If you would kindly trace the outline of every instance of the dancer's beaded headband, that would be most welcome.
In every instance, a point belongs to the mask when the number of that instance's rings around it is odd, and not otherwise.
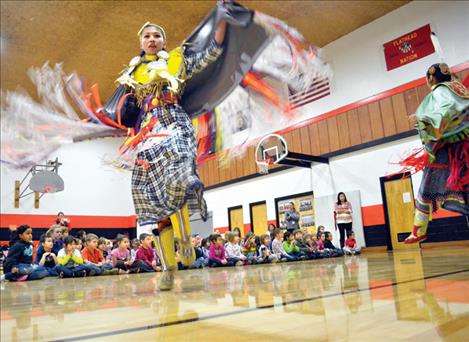
[[[157,29],[162,35],[164,40],[166,41],[166,34],[164,29],[160,26],[159,25],[148,22],[146,22],[140,29],[137,34],[138,37],[142,37],[141,36],[145,28],[146,29],[148,27],[153,27]]]

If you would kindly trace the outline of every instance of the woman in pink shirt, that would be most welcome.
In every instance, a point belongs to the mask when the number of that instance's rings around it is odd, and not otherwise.
[[[340,235],[340,247],[343,248],[346,234],[349,234],[352,230],[352,205],[348,202],[346,197],[344,193],[340,192],[338,195],[337,201],[335,205],[334,215],[336,224],[336,230],[339,229]]]

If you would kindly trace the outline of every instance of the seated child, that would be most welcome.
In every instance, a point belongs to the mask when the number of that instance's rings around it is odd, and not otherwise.
[[[207,266],[208,264],[209,257],[210,251],[211,241],[210,237],[212,236],[209,236],[209,237],[202,239],[202,249],[204,260],[204,266]]]
[[[317,239],[317,236],[314,234],[306,234],[304,238],[306,245],[310,247],[311,252],[314,256],[314,258],[320,258],[324,256],[318,251]]]
[[[43,266],[48,272],[49,276],[57,276],[58,274],[56,268],[57,263],[58,263],[56,254],[52,251],[53,245],[53,241],[51,237],[44,234],[40,238],[40,243],[42,247],[42,253],[38,251],[36,255],[35,263],[40,266]]]
[[[283,243],[284,232],[280,229],[277,229],[274,233],[274,239],[272,242],[272,252],[277,255],[278,259],[281,261],[295,261],[296,259],[295,257],[289,254],[284,250]]]
[[[6,280],[13,281],[38,280],[48,276],[48,271],[42,266],[32,264],[33,260],[32,228],[27,225],[22,225],[12,232],[12,237],[8,254],[6,258],[4,268],[5,274],[4,276]]]
[[[106,275],[111,274],[117,274],[117,269],[113,269],[111,261],[105,259],[102,252],[98,247],[98,237],[94,234],[88,234],[85,239],[86,245],[83,249],[81,253],[85,263],[94,269],[97,275],[104,274]]]
[[[193,236],[191,240],[193,248],[194,248],[196,256],[196,259],[191,267],[192,268],[201,268],[204,266],[205,262],[204,254],[203,249],[201,245],[202,241],[200,238],[200,235],[197,234]]]
[[[257,261],[257,254],[256,256],[257,250],[256,236],[253,232],[249,232],[246,236],[245,242],[242,248],[242,253],[247,257],[247,261],[249,264],[254,263]]]
[[[331,255],[332,253],[325,249],[325,242],[326,240],[325,233],[321,232],[318,232],[317,235],[317,240],[316,242],[317,246],[317,250],[319,253],[321,257],[331,257]]]
[[[332,252],[332,257],[341,256],[343,256],[343,252],[342,250],[337,248],[332,244],[332,240],[333,238],[331,233],[327,231],[326,230],[325,235],[324,248]]]
[[[228,261],[236,266],[241,266],[248,263],[248,257],[243,254],[241,250],[241,246],[239,244],[239,236],[236,234],[230,232],[225,235],[228,241],[226,245],[225,250],[226,256]]]
[[[138,248],[139,250],[140,244],[140,240],[138,238],[134,238],[133,240],[132,238],[130,245],[131,245],[131,249],[130,251],[131,255],[131,259],[134,260],[136,259],[136,255]]]
[[[276,254],[272,253],[269,247],[271,242],[270,234],[265,234],[260,236],[260,240],[259,255],[257,261],[259,263],[275,263],[278,261],[278,257]]]
[[[141,270],[143,272],[153,272],[157,271],[157,272],[161,271],[161,267],[157,266],[157,259],[152,247],[152,236],[147,233],[142,233],[139,237],[140,246],[136,253],[136,260],[142,261],[142,265]]]
[[[299,248],[300,252],[304,255],[306,259],[315,259],[316,257],[313,248],[308,245],[303,237],[303,231],[299,230],[295,230],[297,231],[294,231],[294,238],[296,242],[296,246]]]
[[[98,240],[98,249],[103,253],[103,257],[107,260],[111,261],[111,255],[110,253],[112,249],[112,242],[109,240],[103,237],[100,237]]]
[[[93,268],[85,264],[80,252],[78,249],[78,242],[76,238],[72,236],[68,236],[63,242],[64,246],[59,252],[57,256],[58,264],[56,269],[58,274],[60,278],[77,277],[84,277],[88,275],[92,276],[96,274],[96,270]]]
[[[130,252],[128,248],[129,246],[129,240],[125,235],[120,235],[115,241],[117,248],[113,249],[111,253],[112,263],[113,267],[116,267],[124,273],[139,273],[144,266],[142,265],[143,261],[139,260],[134,260],[130,259]]]
[[[225,249],[223,245],[223,240],[220,234],[213,234],[210,236],[211,242],[209,253],[208,266],[210,267],[214,267],[227,266],[228,262],[228,261],[225,254]]]
[[[52,252],[57,256],[59,251],[63,248],[63,237],[62,235],[63,227],[58,225],[52,225],[45,234],[47,236],[51,237],[53,242]],[[42,244],[39,244],[37,249],[36,252],[36,256],[35,260],[40,260],[41,256],[43,255],[44,251]]]
[[[303,260],[305,256],[301,253],[300,249],[296,244],[293,233],[288,231],[284,234],[284,239],[283,246],[284,250],[290,255],[294,257],[298,260]]]
[[[360,254],[362,248],[358,247],[355,237],[355,233],[353,231],[349,231],[351,232],[348,232],[346,242],[345,240],[345,245],[343,249],[344,253],[348,255]]]

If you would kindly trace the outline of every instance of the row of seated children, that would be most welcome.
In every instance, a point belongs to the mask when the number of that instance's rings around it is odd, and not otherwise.
[[[62,246],[57,252],[58,239],[54,240],[55,228],[41,236],[35,259],[33,264],[32,228],[26,225],[22,225],[13,232],[9,250],[4,265],[5,279],[11,281],[20,281],[41,279],[48,276],[71,277],[81,277],[105,274],[149,272],[160,271],[155,253],[151,247],[151,234],[140,234],[140,246],[136,252],[135,260],[130,257],[128,237],[121,236],[116,239],[116,248],[109,252],[107,240],[101,241],[107,255],[106,258],[99,246],[98,237],[93,234],[86,235],[84,249],[80,239],[70,236],[60,239]]]
[[[205,265],[210,267],[229,266],[239,266],[260,263],[272,263],[284,261],[310,260],[320,258],[337,257],[343,255],[343,251],[333,245],[331,232],[320,232],[316,235],[312,234],[308,234],[304,235],[302,231],[298,230],[292,233],[277,228],[273,233],[273,240],[268,233],[258,237],[251,233],[247,234],[244,244],[240,245],[240,239],[239,235],[232,232],[225,234],[226,243],[220,234],[212,234],[208,240],[203,240],[201,251],[197,255],[198,246],[194,245],[197,257],[198,267]],[[350,243],[350,254],[357,252],[353,231],[348,240]],[[354,246],[351,242],[355,242]]]

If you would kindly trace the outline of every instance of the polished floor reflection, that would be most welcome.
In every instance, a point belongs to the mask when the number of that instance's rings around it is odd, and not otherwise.
[[[149,274],[95,277],[82,279],[63,279],[49,278],[41,281],[1,284],[1,341],[55,340],[170,341],[358,341],[467,341],[469,334],[469,248],[454,248],[421,251],[367,254],[361,256],[283,264],[184,271],[177,274],[175,291],[161,293],[156,289],[160,274]]]

